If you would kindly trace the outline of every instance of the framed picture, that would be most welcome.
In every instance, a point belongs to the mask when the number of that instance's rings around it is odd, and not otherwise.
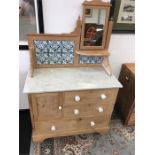
[[[42,4],[42,0],[19,0],[19,50],[28,50],[28,47],[27,34],[32,33],[44,33],[43,17]]]
[[[116,33],[135,33],[135,0],[113,0],[111,1],[112,5],[111,11],[111,15],[113,18],[114,23],[113,26],[113,32]]]
[[[92,11],[94,10],[86,8],[85,11],[85,16],[88,17],[92,17]]]

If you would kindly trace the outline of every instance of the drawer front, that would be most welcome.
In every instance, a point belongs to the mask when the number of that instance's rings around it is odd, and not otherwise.
[[[112,103],[113,103],[114,99],[116,96],[117,89],[108,89],[104,90],[93,90],[81,91],[69,92],[65,92],[64,95],[64,105],[76,105],[94,103],[108,102],[109,104]]]
[[[69,106],[65,106],[63,109],[63,114],[65,118],[69,117],[70,118],[85,117],[86,115],[86,117],[91,116],[96,116],[111,115],[112,109],[113,111],[113,106],[111,105],[109,106],[108,104],[104,103],[93,104],[89,103],[91,104],[77,105]]]
[[[71,135],[71,132],[76,132],[84,130],[89,130],[87,129],[94,131],[97,129],[103,128],[108,126],[109,118],[108,120],[106,116],[102,117],[90,117],[84,118],[70,119],[65,119],[52,121],[40,122],[36,122],[35,124],[36,130],[34,131],[38,134],[45,133],[53,135],[61,133],[68,131],[69,131]]]

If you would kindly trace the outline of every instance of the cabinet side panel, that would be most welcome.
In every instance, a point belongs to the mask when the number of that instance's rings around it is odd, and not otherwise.
[[[29,106],[30,111],[30,115],[31,119],[32,129],[35,129],[34,120],[33,110],[32,105],[32,98],[31,94],[28,94]]]

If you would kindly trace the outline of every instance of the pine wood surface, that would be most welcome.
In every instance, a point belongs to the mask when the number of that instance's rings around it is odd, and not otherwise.
[[[106,50],[92,50],[94,51],[90,50],[79,50],[75,52],[80,55],[91,56],[108,56],[111,54]]]
[[[102,90],[92,90],[80,91],[64,92],[64,105],[73,105],[80,104],[84,105],[82,104],[93,103],[101,103],[106,102],[111,103],[113,100],[116,94],[117,90],[118,89],[104,89]],[[102,95],[100,94],[104,94],[108,97],[104,100],[101,100],[100,96]],[[81,98],[79,103],[75,101],[75,96],[80,96],[80,98]]]
[[[111,7],[110,3],[105,3],[101,1],[89,1],[91,2],[86,1],[83,3],[83,7],[82,22],[82,28],[81,33],[82,31],[81,36],[80,49],[85,49],[89,50],[88,49],[92,50],[105,49],[106,38],[108,29],[108,23],[109,17],[110,7]],[[85,10],[86,8],[93,9],[102,9],[106,10],[106,17],[104,27],[103,36],[102,45],[100,46],[85,46],[83,45],[84,41],[85,27]]]
[[[105,117],[82,117],[84,118],[72,119],[64,119],[57,121],[41,122],[35,123],[36,127],[36,130],[33,130],[33,135],[32,137],[34,142],[36,142],[44,140],[46,138],[62,136],[74,135],[78,134],[89,133],[98,132],[98,130],[103,132],[107,132],[108,128],[108,119]],[[91,127],[90,124],[90,123],[92,120],[96,123],[95,127]],[[51,125],[55,125],[56,127],[56,131],[51,131]]]
[[[60,136],[64,136],[78,134],[95,132],[104,133],[108,131],[111,114],[113,110],[115,101],[117,95],[118,89],[110,89],[106,90],[91,90],[81,91],[52,93],[30,94],[29,95],[30,108],[33,127],[33,133],[32,137],[34,142],[42,141],[47,138]],[[81,99],[77,104],[74,100],[75,95],[79,95]],[[104,93],[108,97],[104,100],[100,100],[100,95]],[[79,114],[75,116],[74,112],[75,108],[79,110]],[[99,114],[98,107],[102,107],[104,111]],[[95,127],[91,127],[90,122],[95,121]],[[51,131],[51,126],[56,126],[56,131]],[[59,110],[59,106],[62,106],[62,110]]]

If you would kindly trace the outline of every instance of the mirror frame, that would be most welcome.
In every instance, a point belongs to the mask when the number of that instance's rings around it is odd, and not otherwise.
[[[108,28],[109,15],[110,11],[111,4],[108,2],[104,2],[101,0],[97,0],[87,1],[85,0],[83,4],[83,8],[82,23],[81,41],[80,42],[80,49],[89,50],[95,50],[100,49],[104,50],[105,48],[107,36]],[[100,46],[84,46],[84,42],[85,26],[85,10],[87,9],[104,9],[106,12],[106,16],[104,29],[103,34],[102,45]]]

